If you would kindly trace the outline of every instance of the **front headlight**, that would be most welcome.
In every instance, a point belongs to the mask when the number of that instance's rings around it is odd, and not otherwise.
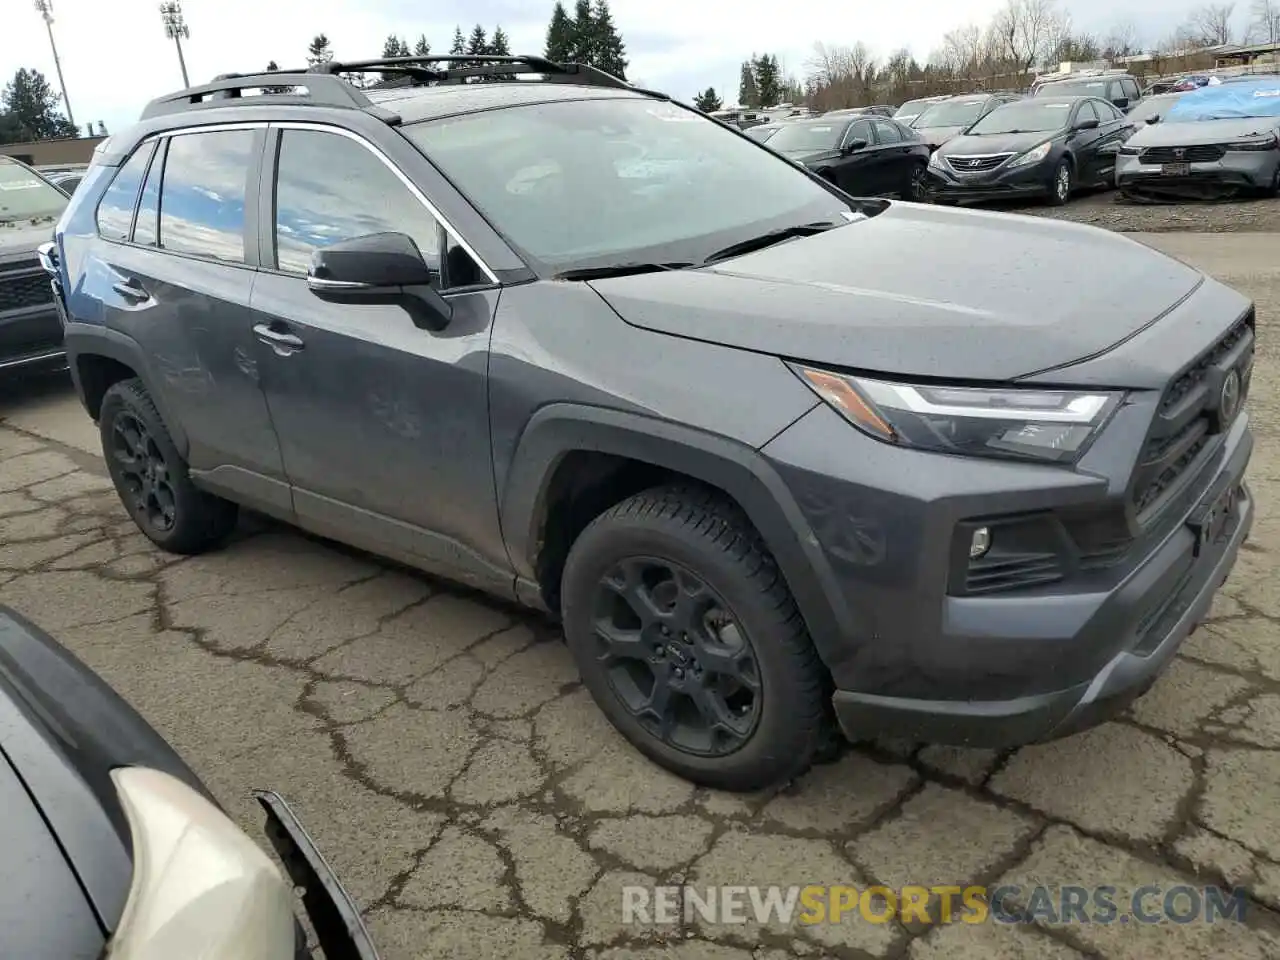
[[[886,443],[950,454],[1027,459],[1067,464],[1078,460],[1121,401],[1123,394],[1104,391],[961,387],[893,382],[797,365],[792,368],[826,401],[862,431]]]
[[[1126,156],[1138,156],[1141,152],[1141,148],[1134,146],[1124,145],[1119,148],[1118,154]]]
[[[1046,142],[1038,146],[1029,150],[1012,160],[1009,164],[1010,168],[1034,164],[1043,161],[1048,155],[1052,146],[1052,142]]]
[[[1265,136],[1240,141],[1226,144],[1226,149],[1233,151],[1265,151],[1275,149],[1280,145],[1275,134],[1270,134]]]
[[[160,960],[198,956],[204,960],[277,960],[295,955],[295,924],[292,889],[280,871],[261,849],[214,805],[179,780],[154,768],[118,768],[110,774],[131,830],[134,870],[126,906],[104,956],[132,960]]]
[[[930,168],[939,169],[943,169],[943,162],[939,152],[935,150],[930,155],[928,165]]]

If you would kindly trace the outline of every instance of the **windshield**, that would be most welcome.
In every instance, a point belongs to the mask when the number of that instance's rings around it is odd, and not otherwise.
[[[983,135],[1056,131],[1066,126],[1073,105],[1069,102],[1046,102],[1025,101],[1002,106],[989,113],[968,130],[968,135]]]
[[[927,109],[916,118],[912,125],[917,128],[928,128],[966,126],[976,120],[986,103],[986,98],[967,98],[940,102]]]
[[[909,100],[904,103],[894,112],[893,117],[897,118],[918,116],[932,102],[936,102],[926,99]]]
[[[781,128],[773,126],[760,126],[747,129],[744,131],[747,136],[759,142],[764,142],[770,139]]]
[[[67,197],[28,168],[7,158],[0,157],[0,221],[14,221],[59,216],[69,201]]]
[[[541,265],[555,270],[631,262],[699,261],[725,246],[781,227],[844,219],[854,208],[820,186],[789,161],[756,146],[694,112],[666,101],[602,98],[557,102],[501,109],[410,124],[401,130],[437,165],[508,240]]]
[[[774,149],[785,151],[811,151],[836,149],[847,126],[846,122],[835,121],[828,123],[796,123],[779,130],[769,142]]]
[[[1181,98],[1177,96],[1165,96],[1163,97],[1150,97],[1139,102],[1128,114],[1130,118],[1136,122],[1148,123],[1156,115],[1162,116]]]
[[[1107,81],[1102,79],[1058,81],[1042,84],[1036,91],[1036,96],[1094,96],[1106,99]]]

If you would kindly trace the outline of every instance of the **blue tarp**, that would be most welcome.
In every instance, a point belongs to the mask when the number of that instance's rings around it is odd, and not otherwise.
[[[1280,77],[1268,77],[1255,80],[1208,85],[1183,94],[1163,117],[1165,122],[1182,122],[1251,117],[1280,117]]]

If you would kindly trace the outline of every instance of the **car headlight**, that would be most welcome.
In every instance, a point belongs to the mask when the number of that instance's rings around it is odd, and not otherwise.
[[[1118,152],[1120,155],[1131,156],[1138,156],[1141,152],[1141,148],[1136,146],[1122,145]]]
[[[817,394],[866,434],[891,444],[957,455],[1016,458],[1059,463],[1073,463],[1082,455],[1123,398],[1121,393],[1092,390],[1062,390],[1027,388],[984,388],[904,383],[843,374],[796,364],[793,368]]]
[[[1262,137],[1252,138],[1227,144],[1226,149],[1233,151],[1265,151],[1275,149],[1280,145],[1276,135],[1273,133]]]
[[[1052,141],[1047,141],[1015,158],[1009,164],[1010,168],[1029,165],[1041,162],[1047,157],[1051,149],[1052,145]]]
[[[933,151],[930,155],[928,162],[928,167],[935,169],[943,169],[943,164],[942,157],[938,151]]]

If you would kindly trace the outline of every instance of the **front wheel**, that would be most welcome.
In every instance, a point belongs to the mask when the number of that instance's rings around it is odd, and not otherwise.
[[[237,505],[197,489],[151,398],[140,380],[130,379],[113,384],[105,393],[100,409],[99,425],[104,457],[111,478],[121,500],[140,530],[162,549],[179,554],[197,554],[214,547],[233,531],[237,518]]]
[[[928,201],[928,183],[926,166],[922,164],[916,164],[911,169],[908,188],[904,199],[922,203]]]
[[[642,492],[607,511],[592,522],[573,545],[562,577],[562,614],[566,638],[585,685],[615,728],[651,760],[692,782],[715,788],[748,792],[785,782],[807,769],[827,741],[830,729],[827,678],[786,584],[759,537],[739,510],[712,491],[675,485]]]
[[[1069,161],[1064,158],[1057,166],[1050,182],[1047,203],[1052,206],[1061,206],[1066,204],[1070,198],[1074,187],[1074,179],[1072,167]]]

